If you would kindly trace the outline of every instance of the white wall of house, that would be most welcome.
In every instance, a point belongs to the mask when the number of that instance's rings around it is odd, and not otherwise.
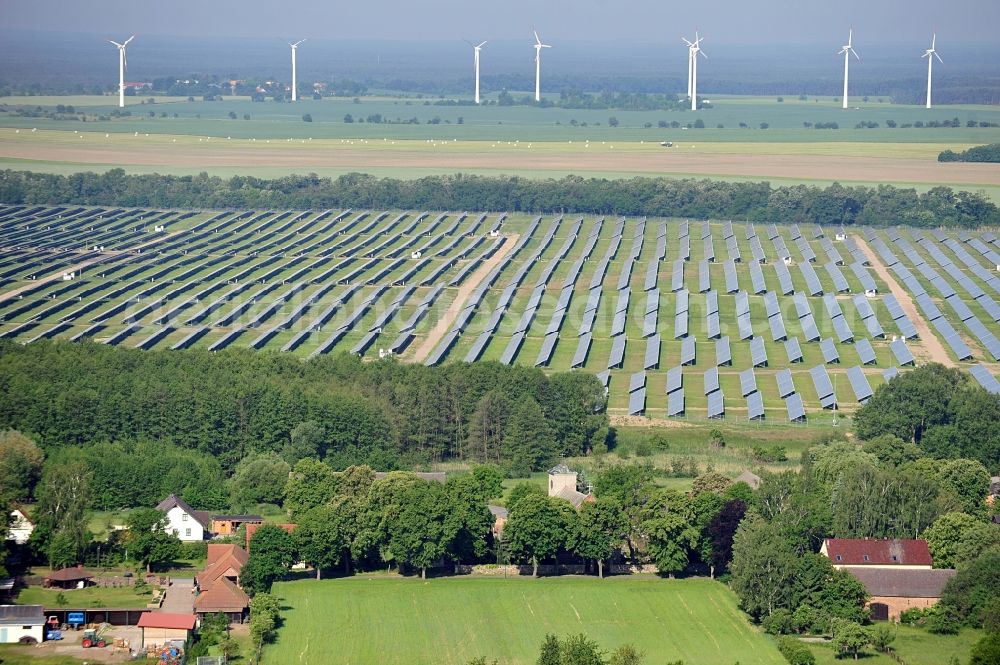
[[[19,545],[27,543],[33,531],[34,526],[19,509],[15,509],[10,513],[11,522],[7,538]]]
[[[173,532],[182,541],[199,541],[204,540],[204,529],[200,523],[191,515],[178,506],[175,506],[167,512],[167,517],[169,521],[169,530]]]
[[[0,644],[14,644],[24,637],[30,636],[40,643],[44,640],[44,625],[21,626],[23,625],[0,625]]]

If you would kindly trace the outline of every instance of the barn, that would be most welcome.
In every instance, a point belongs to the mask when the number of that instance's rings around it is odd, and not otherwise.
[[[948,580],[954,576],[956,571],[951,569],[919,569],[897,568],[892,569],[860,566],[848,566],[843,568],[864,585],[870,597],[868,605],[873,620],[897,620],[902,611],[914,608],[924,609],[937,603]]]

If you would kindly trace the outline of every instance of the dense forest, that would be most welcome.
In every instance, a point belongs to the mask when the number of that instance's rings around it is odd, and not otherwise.
[[[1000,143],[995,143],[981,146],[976,146],[957,153],[951,150],[946,150],[940,153],[938,157],[938,162],[979,162],[1000,163]]]
[[[0,344],[0,426],[32,434],[46,450],[66,446],[155,441],[211,455],[229,472],[249,454],[280,453],[292,464],[304,457],[316,457],[339,469],[363,462],[381,470],[408,468],[440,460],[491,462],[516,475],[543,467],[561,456],[583,454],[607,435],[604,388],[594,375],[577,372],[546,375],[538,369],[489,363],[454,363],[435,368],[392,361],[366,363],[348,353],[303,360],[291,355],[237,350],[214,353],[199,350],[147,352],[93,344],[40,343],[24,346],[7,342]],[[128,459],[108,449],[105,458]]]
[[[969,228],[1000,224],[1000,209],[984,195],[938,186],[924,193],[886,185],[876,187],[832,185],[825,188],[802,185],[775,187],[768,183],[728,182],[690,179],[636,178],[617,180],[568,176],[561,179],[531,179],[514,176],[487,177],[460,174],[404,180],[353,173],[332,179],[310,174],[269,180],[239,175],[227,179],[213,176],[127,175],[119,168],[102,174],[86,173],[59,175],[7,170],[0,172],[0,204],[68,204],[197,208],[238,208],[261,209],[284,208],[375,208],[557,212],[735,219],[781,223],[858,224],[881,226],[904,224],[919,227],[957,226]]]

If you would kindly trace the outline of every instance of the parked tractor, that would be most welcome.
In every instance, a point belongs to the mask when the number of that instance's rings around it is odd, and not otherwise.
[[[82,648],[93,648],[98,647],[102,648],[107,646],[107,641],[104,636],[104,631],[95,629],[87,629],[83,632],[82,641]]]

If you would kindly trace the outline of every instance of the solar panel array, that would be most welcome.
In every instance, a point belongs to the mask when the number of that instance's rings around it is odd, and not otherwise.
[[[26,224],[29,208],[0,207],[0,285],[19,280],[29,288],[19,301],[0,301],[0,336],[23,341],[91,338],[143,348],[273,348],[313,355],[342,350],[367,356],[404,353],[434,326],[433,307],[452,309],[446,329],[421,356],[426,364],[487,358],[560,370],[568,366],[606,370],[614,408],[626,408],[623,374],[670,372],[660,364],[723,371],[718,397],[686,405],[682,386],[654,399],[649,408],[700,412],[711,400],[713,416],[742,410],[720,396],[735,391],[735,378],[816,362],[877,367],[883,357],[900,366],[914,361],[905,341],[880,341],[891,331],[916,340],[917,331],[894,295],[880,295],[862,244],[836,229],[836,242],[815,225],[787,226],[745,224],[740,234],[732,223],[674,222],[553,216],[518,220],[519,238],[490,233],[504,228],[505,215],[350,211],[200,213],[176,239],[166,238],[156,257],[117,251],[150,239],[136,230],[135,211],[107,210],[100,225],[88,209],[64,209],[62,225]],[[998,246],[988,233],[861,229],[859,234],[887,267],[955,359],[1000,360]],[[34,285],[29,276],[43,278],[90,255],[101,258],[84,280]],[[68,255],[35,251],[51,238],[72,237],[76,218],[94,241]],[[753,413],[773,384],[747,394],[741,381],[741,395]],[[699,365],[697,336],[713,344]],[[171,225],[183,213],[146,213]],[[456,289],[476,279],[470,293],[454,304]],[[781,395],[792,418],[795,391]],[[501,252],[504,257],[487,271],[478,269]],[[591,256],[599,243],[608,249],[597,259]],[[766,348],[780,341],[784,352]],[[698,270],[684,269],[691,258]],[[116,253],[99,251],[102,242]],[[673,299],[673,329],[668,313]]]

